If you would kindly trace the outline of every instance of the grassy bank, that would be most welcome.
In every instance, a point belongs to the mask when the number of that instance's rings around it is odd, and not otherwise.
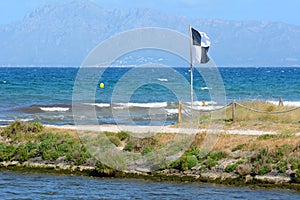
[[[279,106],[272,103],[267,102],[263,101],[255,101],[251,102],[247,101],[241,101],[240,104],[254,110],[260,111],[269,112],[269,113],[260,113],[250,110],[244,108],[236,104],[235,121],[231,121],[232,117],[232,107],[227,108],[226,113],[226,121],[225,126],[230,129],[250,129],[254,130],[275,131],[279,133],[300,133],[300,109],[294,110],[290,112],[284,112],[290,110],[296,108],[292,106]],[[269,114],[271,112],[278,114]],[[283,112],[283,113],[278,113],[278,112]]]
[[[17,121],[7,126],[1,130],[0,155],[0,161],[9,161],[13,160],[23,162],[33,158],[41,160],[54,161],[58,159],[67,163],[71,164],[80,165],[85,163],[91,156],[86,150],[85,148],[75,136],[75,134],[65,133],[60,133],[56,131],[52,130],[46,129],[39,123],[28,123]]]
[[[273,131],[279,133],[288,133],[292,134],[296,133],[300,133],[300,109],[296,109],[292,106],[279,106],[269,102],[263,101],[251,101],[241,100],[237,101],[240,105],[237,104],[236,103],[235,110],[235,118],[233,122],[232,117],[232,107],[231,105],[224,109],[219,110],[212,112],[207,112],[195,111],[194,117],[190,117],[184,118],[182,123],[180,125],[182,127],[196,127],[196,123],[198,128],[207,128],[211,125],[216,127],[220,127],[229,130],[252,130],[269,131]],[[250,110],[240,106],[242,105],[253,110]],[[175,124],[174,127],[179,127],[179,125]],[[293,111],[289,112],[284,112],[289,110],[293,110]],[[282,112],[284,113],[275,113],[277,112]],[[256,111],[262,111],[260,112],[254,112]],[[262,113],[267,112],[269,113]]]
[[[200,181],[231,184],[271,184],[284,185],[288,187],[300,190],[300,137],[287,132],[281,132],[277,134],[266,134],[258,136],[219,134],[217,142],[211,151],[203,147],[204,138],[210,137],[205,133],[197,134],[193,142],[180,158],[169,165],[150,173],[136,175],[136,174],[125,173],[108,168],[95,159],[82,143],[75,131],[44,127],[39,123],[28,123],[16,121],[0,130],[0,165],[2,169],[14,169],[21,170],[27,168],[35,169],[43,167],[43,170],[50,171],[54,169],[58,169],[65,172],[83,171],[87,169],[89,175],[103,175],[125,177],[138,177],[160,180],[165,180]],[[121,132],[117,133],[105,132],[105,135],[113,146],[124,152],[130,152],[141,155],[155,154],[160,149],[164,147],[176,137],[180,138],[179,134],[171,133],[158,133],[145,138],[136,137],[128,132]],[[6,164],[16,162],[19,164]]]

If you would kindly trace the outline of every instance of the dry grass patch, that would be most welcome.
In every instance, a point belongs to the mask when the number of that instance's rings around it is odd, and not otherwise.
[[[177,134],[175,133],[159,133],[155,135],[155,139],[159,142],[159,144],[165,145],[172,141],[173,141]]]
[[[289,132],[290,133],[300,133],[300,109],[295,110],[290,112],[278,114],[272,114],[260,113],[249,110],[242,107],[236,104],[235,121],[232,121],[232,108],[230,105],[226,110],[225,119],[219,119],[211,120],[212,115],[217,116],[223,116],[221,111],[216,111],[212,113],[204,112],[199,111],[194,117],[190,118],[183,119],[182,123],[173,125],[172,127],[181,127],[186,128],[197,127],[200,129],[207,129],[211,127],[216,128],[231,130],[235,129],[238,130],[250,130],[273,131],[279,133]],[[247,101],[238,101],[238,103],[255,110],[270,112],[278,112],[291,110],[296,107],[288,106],[279,106],[269,102],[261,101],[255,101],[251,102]]]
[[[279,114],[272,114],[260,113],[248,110],[237,105],[236,108],[236,119],[240,121],[265,121],[279,123],[298,123],[300,119],[299,117],[300,115],[300,109],[285,113]],[[278,106],[268,102],[260,101],[248,102],[244,101],[239,103],[255,110],[270,112],[274,112],[285,111],[295,108],[291,106]],[[231,108],[228,108],[226,114],[227,112],[227,118],[230,119],[231,117]]]
[[[248,146],[250,142],[251,143],[257,139],[257,136],[243,135],[235,135],[225,134],[221,134],[217,142],[214,147],[214,150],[217,151],[232,151],[232,149],[240,145],[241,146]]]
[[[213,150],[218,151],[222,151],[226,152],[230,151],[239,150],[252,151],[267,148],[272,151],[272,150],[276,150],[279,147],[284,145],[288,145],[292,148],[295,148],[300,147],[300,137],[298,136],[292,136],[282,137],[282,134],[270,135],[253,136],[247,135],[239,135],[221,134],[218,140],[218,141],[215,145]]]
[[[280,123],[265,121],[251,120],[246,121],[238,120],[234,121],[236,122],[231,122],[226,124],[225,127],[228,130],[253,130],[268,131],[280,133],[288,133],[286,132],[292,133],[296,133],[300,132],[300,124],[295,124],[289,123],[291,124],[285,123]]]
[[[206,131],[205,133],[199,133],[195,135],[195,138],[191,146],[198,147],[196,148],[201,148],[202,145],[207,135]]]
[[[246,149],[244,150],[251,150],[256,149],[267,148],[272,151],[272,150],[276,150],[279,147],[284,145],[288,145],[292,148],[297,148],[295,147],[300,146],[300,137],[296,136],[294,136],[283,138],[279,136],[281,135],[271,135],[270,138],[266,139],[262,139],[261,140],[262,136],[258,136],[256,139],[256,140],[249,142]]]
[[[77,130],[65,129],[60,128],[56,127],[58,128],[44,126],[44,132],[53,132],[61,134],[68,134],[74,136],[76,138],[78,138],[77,134]]]

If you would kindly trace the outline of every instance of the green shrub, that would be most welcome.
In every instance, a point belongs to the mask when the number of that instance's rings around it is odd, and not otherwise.
[[[90,157],[91,159],[91,156],[88,152],[84,151],[82,151],[79,158],[76,159],[75,162],[76,165],[81,165],[85,163]]]
[[[244,163],[244,160],[238,160],[236,164],[239,165]]]
[[[179,169],[180,169],[181,165],[180,167],[181,163],[181,159],[178,159],[174,161],[170,164],[170,168]]]
[[[117,147],[121,145],[121,141],[120,141],[119,137],[115,136],[108,136],[108,138],[110,141],[111,142],[116,146],[117,146]]]
[[[22,162],[27,161],[29,158],[27,149],[26,149],[25,145],[22,144],[18,146],[15,152],[15,156],[14,160],[15,159]]]
[[[209,156],[212,160],[216,160],[217,161],[227,156],[222,152],[213,152],[209,154]]]
[[[240,144],[238,145],[232,149],[232,152],[236,152],[235,151],[243,149],[246,145],[247,144]]]
[[[107,137],[111,136],[115,136],[117,134],[113,132],[104,132],[104,133]]]
[[[195,166],[197,165],[198,161],[196,157],[197,156],[191,155],[184,155],[181,159],[181,168],[182,170],[186,170],[190,169]]]
[[[185,171],[188,170],[188,164],[186,160],[186,157],[184,161],[182,159],[181,164],[181,168],[180,169]]]
[[[4,132],[7,133],[8,136],[14,135],[18,133],[26,133],[27,131],[27,124],[25,122],[19,121],[15,121],[9,124],[9,125],[5,127]]]
[[[148,154],[149,153],[154,151],[155,150],[154,147],[150,146],[147,146],[143,148],[141,154],[144,155]]]
[[[130,135],[126,132],[124,131],[119,132],[117,133],[117,137],[122,141],[128,138],[129,138]]]
[[[299,161],[293,161],[291,164],[291,169],[294,170],[299,169],[300,168]]]
[[[260,166],[258,170],[258,174],[261,175],[263,175],[271,171],[271,166],[267,164]]]
[[[9,145],[5,143],[0,143],[0,161],[17,160],[22,162],[35,157],[41,156],[43,160],[56,160],[57,158],[65,156],[67,161],[71,161],[77,164],[81,164],[85,162],[91,156],[84,147],[79,141],[68,134],[56,134],[52,133],[32,134],[37,131],[40,131],[42,126],[38,123],[32,123],[28,125],[30,123],[19,122],[15,122],[8,126],[7,130],[13,131],[10,133],[15,133],[13,136],[15,140],[12,141],[18,141],[19,145],[17,146]],[[30,134],[22,134],[27,131],[30,130]],[[24,130],[25,125],[23,124],[27,124],[25,129]]]
[[[277,136],[273,134],[262,134],[264,135],[259,135],[258,138],[260,140],[265,140],[269,139],[274,138]]]
[[[218,152],[211,152],[208,156],[205,162],[204,162],[207,166],[207,167],[211,169],[213,167],[217,165],[219,160],[227,156],[222,152],[216,151]]]
[[[295,175],[295,181],[298,183],[300,183],[300,170],[298,169]]]
[[[62,143],[60,144],[56,144],[55,147],[54,147],[57,152],[63,153],[67,153],[72,152],[73,149],[71,145],[67,143]]]
[[[195,166],[197,165],[198,161],[196,157],[197,156],[187,156],[188,169],[190,169]]]
[[[130,142],[127,143],[124,148],[124,151],[132,151],[134,147],[134,143],[130,141]]]
[[[260,149],[259,152],[258,152],[251,157],[251,161],[252,163],[256,163],[258,165],[263,165],[267,163],[278,162],[273,160],[276,158],[274,156],[269,150],[268,148],[262,148],[264,149]]]
[[[16,148],[16,147],[12,145],[8,145],[2,142],[0,144],[0,161],[7,161],[11,160],[14,156]]]
[[[52,149],[48,149],[42,152],[42,156],[43,160],[55,160],[59,157],[58,152]]]
[[[36,155],[38,147],[38,144],[34,142],[30,142],[32,141],[26,143],[26,148],[30,156],[30,157],[34,157]]]
[[[279,166],[278,169],[280,173],[285,173],[287,169],[286,170],[286,166]]]
[[[4,135],[8,137],[10,137],[14,136],[19,133],[21,134],[25,134],[30,132],[33,133],[41,132],[43,130],[43,126],[41,123],[37,122],[29,122],[18,121],[14,121],[4,128],[2,135]]]
[[[282,161],[278,163],[277,169],[278,169],[280,173],[285,173],[287,169],[287,162],[286,161]]]
[[[38,144],[37,144],[34,142],[29,142],[25,144],[21,144],[16,148],[15,155],[15,159],[21,162],[27,161],[29,158],[33,158],[37,156],[38,154]]]
[[[227,173],[235,171],[238,165],[236,162],[235,164],[227,165],[225,168],[225,172],[229,172]]]
[[[292,149],[292,146],[287,144],[285,144],[277,148],[276,154],[280,156],[284,156],[288,154]]]
[[[47,134],[42,134],[40,137],[41,142],[38,148],[38,151],[44,160],[55,160],[60,157],[65,156],[67,161],[74,161],[76,165],[76,163],[81,163],[85,161],[87,159],[85,155],[87,152],[85,148],[76,140],[71,136],[68,134],[61,134],[45,133]]]
[[[219,163],[215,160],[209,157],[205,162],[205,163],[209,169],[210,169],[218,164]]]
[[[38,152],[41,153],[50,149],[51,149],[55,148],[53,147],[53,143],[49,140],[44,140],[43,142],[42,140],[38,148]]]
[[[28,123],[27,131],[30,132],[37,133],[42,131],[44,127],[43,126],[40,122],[30,122],[32,123]]]
[[[192,155],[197,156],[200,152],[199,148],[198,150],[197,147],[194,146],[189,149],[185,151],[185,155]]]

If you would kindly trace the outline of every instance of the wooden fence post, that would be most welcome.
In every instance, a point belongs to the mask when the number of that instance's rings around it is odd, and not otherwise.
[[[232,121],[236,120],[235,119],[236,103],[234,98],[232,101]]]
[[[180,100],[178,103],[178,123],[181,123],[182,121],[182,103]]]
[[[281,96],[279,99],[279,106],[283,106],[283,101]]]

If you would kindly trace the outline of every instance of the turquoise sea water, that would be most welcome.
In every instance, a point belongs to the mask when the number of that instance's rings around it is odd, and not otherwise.
[[[72,110],[72,100],[73,88],[79,68],[16,68],[0,67],[0,124],[6,124],[13,120],[38,121],[47,124],[74,124]],[[176,122],[177,110],[177,102],[180,100],[173,91],[162,85],[164,83],[170,84],[183,93],[189,94],[189,91],[181,90],[182,86],[180,82],[162,71],[165,69],[155,69],[154,73],[158,74],[154,84],[146,83],[132,92],[131,97],[128,102],[112,102],[112,94],[120,80],[133,68],[107,68],[99,79],[98,83],[94,87],[95,93],[92,105],[91,102],[86,103],[82,102],[82,106],[94,106],[97,112],[97,118],[100,124],[111,123],[115,123],[112,113],[113,109],[122,109],[126,107],[130,107],[130,114],[137,124],[147,124],[149,120],[149,109],[163,109],[167,116],[165,124]],[[229,102],[233,99],[239,100],[263,100],[278,101],[278,97],[282,97],[284,101],[290,101],[296,104],[300,102],[300,68],[283,67],[271,68],[218,68],[223,81],[226,94],[226,101]],[[200,102],[203,100],[210,102],[210,88],[206,84],[201,75],[194,69],[194,90],[196,99]],[[190,76],[189,68],[174,68],[188,83]],[[130,81],[141,81],[147,77],[148,73],[142,73],[137,76],[130,78]],[[98,84],[102,82],[105,84],[105,88],[101,89]],[[91,69],[90,74],[95,73],[95,69]],[[187,101],[191,97],[187,96],[183,101]]]
[[[146,181],[80,177],[74,176],[61,176],[6,172],[0,172],[0,189],[1,199],[300,199],[299,193],[287,190],[240,187],[229,187],[199,183],[166,183]],[[74,124],[72,109],[72,100],[74,84],[79,68],[10,68],[0,67],[0,124],[7,124],[14,120],[39,121],[43,123],[59,125],[64,124]],[[173,92],[159,83],[170,83],[181,92],[181,83],[159,69],[153,69],[159,75],[154,84],[146,84],[136,89],[128,102],[113,102],[111,97],[117,85],[127,72],[130,72],[131,68],[108,68],[95,86],[94,102],[81,102],[83,108],[94,107],[97,113],[97,118],[100,124],[109,123],[115,123],[112,113],[112,109],[121,110],[130,106],[130,116],[135,119],[138,124],[147,124],[149,120],[149,109],[163,109],[167,114],[166,123],[173,123],[177,117],[177,105],[178,99]],[[218,68],[223,80],[226,94],[226,101],[229,102],[233,99],[239,100],[264,100],[277,101],[280,96],[286,102],[288,101],[298,105],[300,101],[300,68],[283,68]],[[210,89],[198,72],[194,71],[194,89],[198,101],[204,100],[210,102]],[[175,68],[188,82],[190,77],[189,68]],[[143,73],[128,82],[142,80],[149,75]],[[98,87],[102,81],[105,85],[104,90]],[[90,74],[95,73],[95,69],[91,69]],[[184,94],[190,91],[182,91]],[[190,97],[187,95],[187,102]]]
[[[277,189],[248,188],[246,187],[232,187],[200,183],[185,183],[163,182],[157,182],[129,179],[90,178],[86,177],[70,176],[59,176],[43,174],[13,173],[15,172],[0,172],[0,189],[1,199],[270,199],[274,200],[285,199],[299,199],[300,194],[294,191]]]

